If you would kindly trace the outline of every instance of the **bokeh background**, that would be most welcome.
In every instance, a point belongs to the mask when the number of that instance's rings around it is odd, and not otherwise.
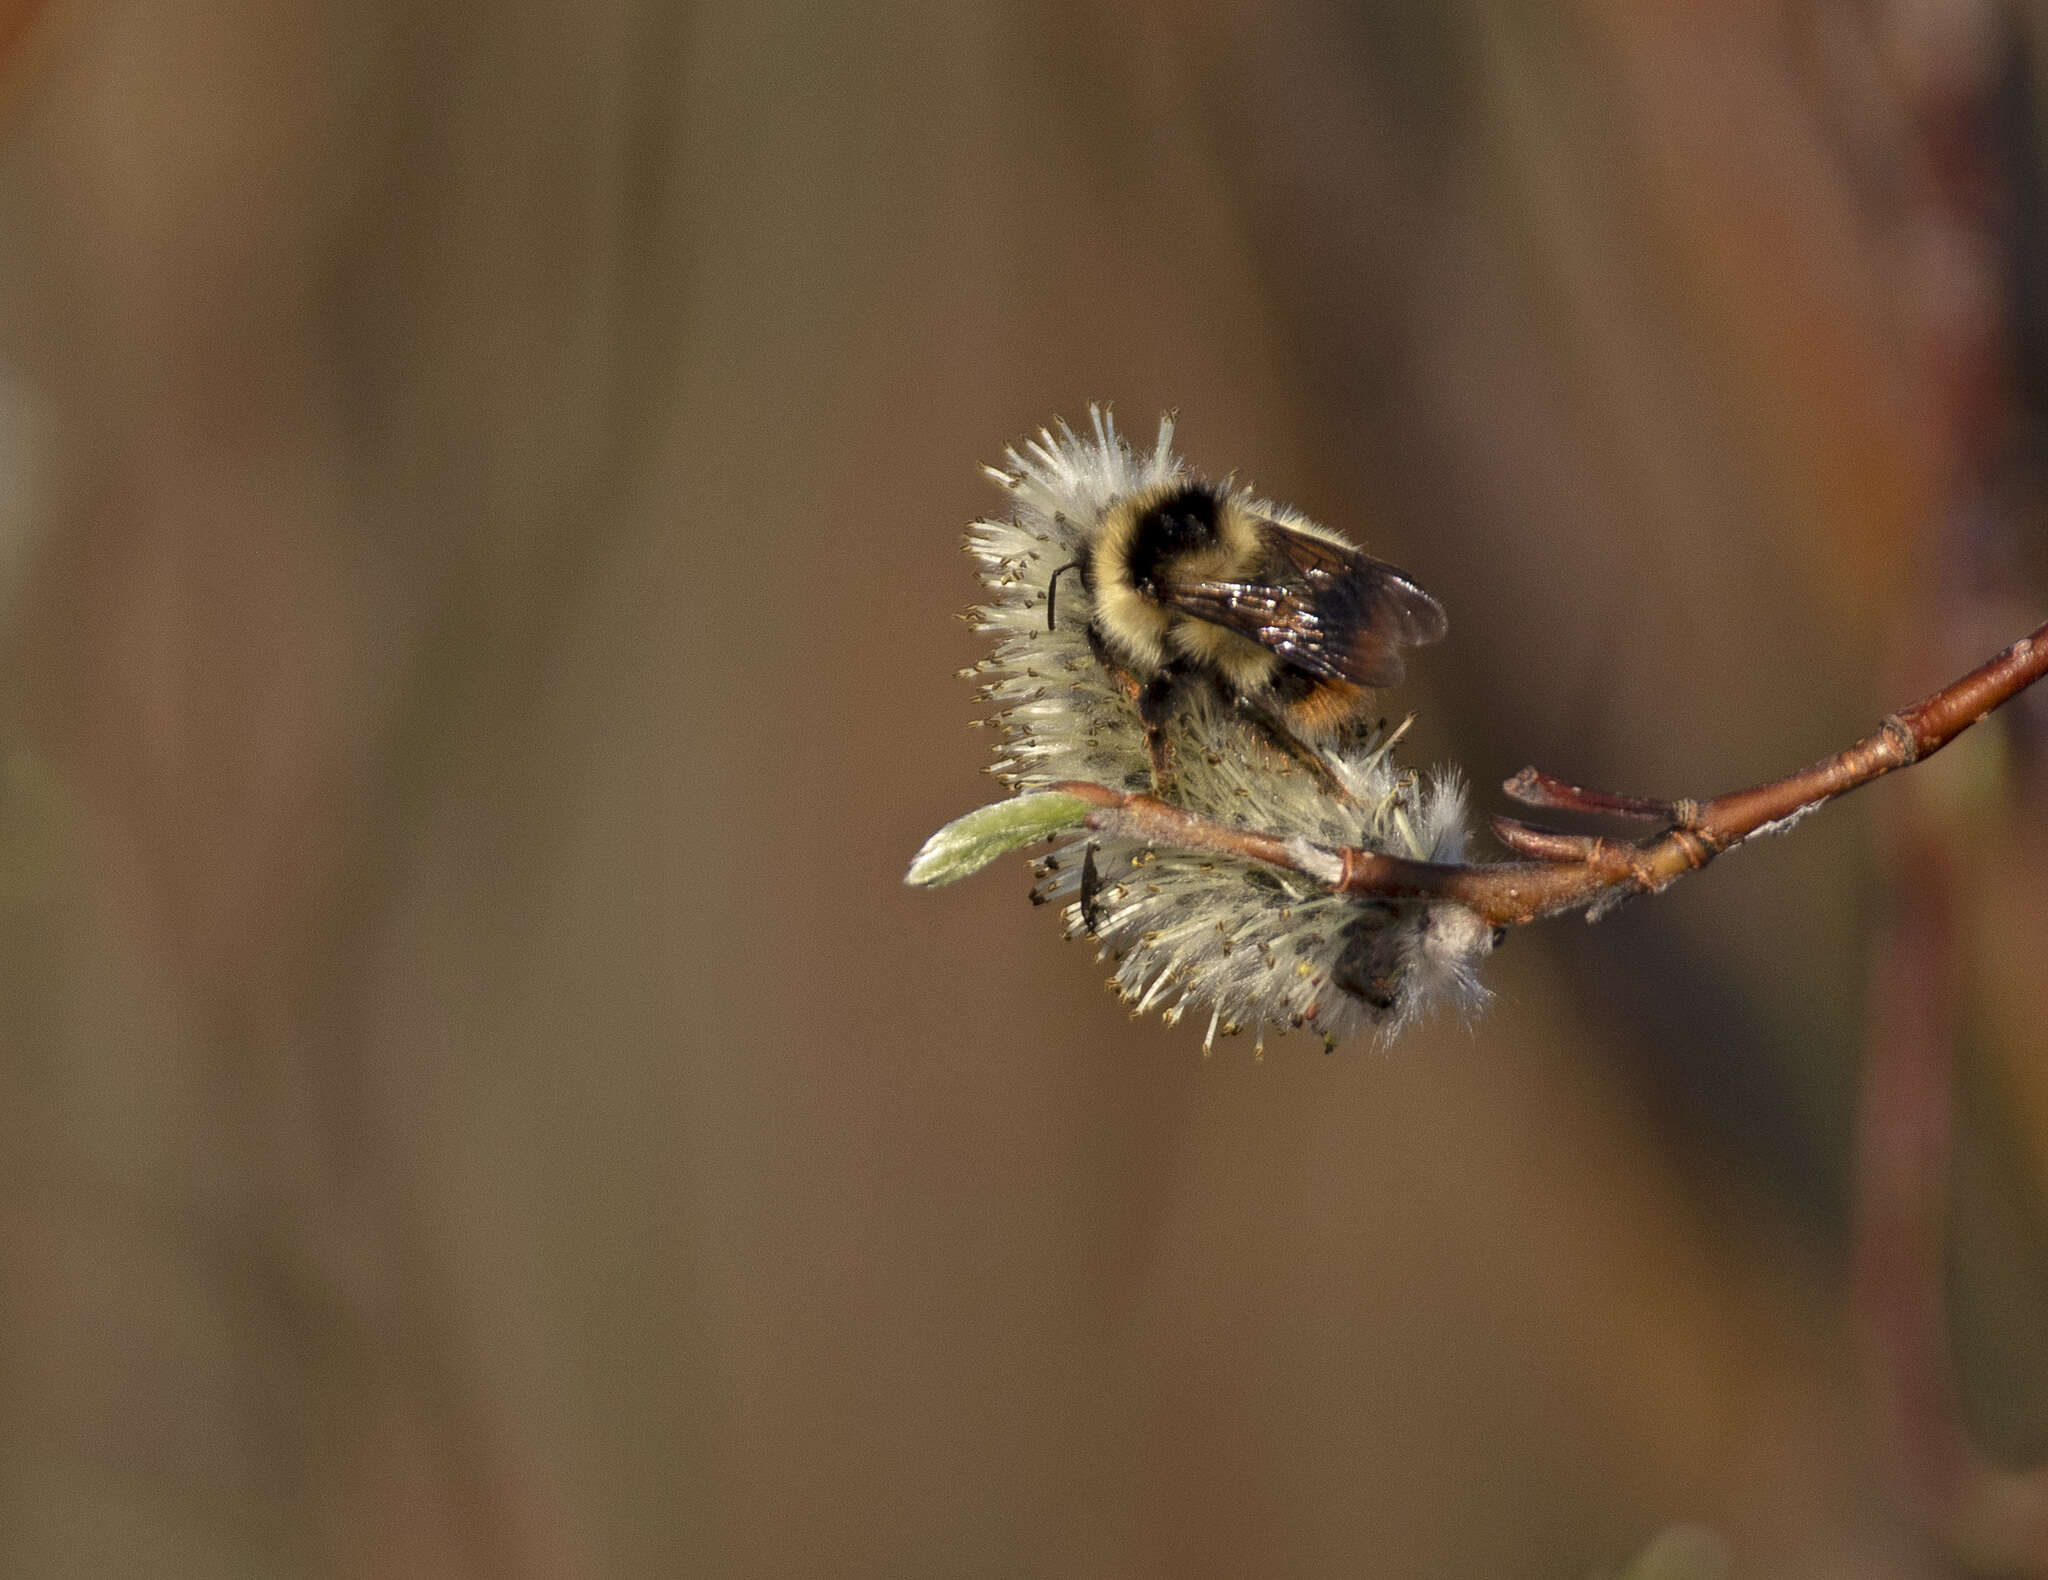
[[[1141,437],[1172,407],[1186,454],[1355,533],[1443,598],[1454,632],[1412,666],[1416,757],[1463,764],[1483,813],[1519,765],[1646,794],[1708,794],[1803,764],[2039,621],[2045,599],[2031,436],[2048,314],[2042,169],[2048,12],[1985,0],[1385,5],[719,1],[14,0],[0,106],[0,566],[7,656],[0,750],[0,1573],[11,1575],[1304,1575],[1568,1577],[1607,1573],[1673,1521],[1711,1526],[1735,1576],[1929,1576],[2003,1562],[1959,1540],[1897,1449],[1852,1292],[1857,1075],[1899,989],[1898,926],[1926,912],[1953,991],[1915,994],[1962,1070],[1946,1271],[1967,1417],[1988,1454],[2021,1465],[2048,1450],[2048,1129],[2039,714],[2015,708],[1932,763],[1599,924],[1524,929],[1494,961],[1484,1018],[1435,1022],[1387,1049],[1219,1043],[1127,1018],[1011,865],[939,893],[899,881],[923,836],[992,793],[972,715],[962,525],[998,503],[976,463],[1098,399]]]

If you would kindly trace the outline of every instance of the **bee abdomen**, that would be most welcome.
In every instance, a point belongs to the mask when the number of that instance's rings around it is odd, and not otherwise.
[[[1274,701],[1286,708],[1306,702],[1324,682],[1306,671],[1283,663],[1276,667],[1267,688]]]
[[[1305,740],[1326,741],[1339,736],[1365,709],[1370,694],[1362,688],[1342,681],[1319,680],[1283,665],[1271,690],[1289,727]],[[1295,694],[1282,694],[1282,682]]]

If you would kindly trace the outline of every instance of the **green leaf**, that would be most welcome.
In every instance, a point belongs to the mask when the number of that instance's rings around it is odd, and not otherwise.
[[[911,864],[905,882],[919,886],[938,886],[964,878],[1001,856],[1083,823],[1092,805],[1079,797],[1057,792],[1026,793],[970,812],[939,830],[924,845]]]

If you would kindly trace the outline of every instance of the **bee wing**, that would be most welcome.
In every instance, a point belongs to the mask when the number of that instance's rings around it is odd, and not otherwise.
[[[1398,684],[1405,671],[1399,648],[1439,641],[1449,628],[1442,606],[1397,568],[1347,547],[1267,522],[1259,527],[1267,549],[1259,580],[1167,580],[1156,589],[1160,603],[1260,642],[1292,666],[1320,678],[1379,688]]]

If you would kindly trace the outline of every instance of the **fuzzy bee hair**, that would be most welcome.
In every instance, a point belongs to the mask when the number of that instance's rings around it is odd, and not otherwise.
[[[1448,626],[1440,605],[1401,571],[1356,549],[1341,536],[1233,487],[1182,476],[1132,490],[1083,523],[1076,558],[1054,572],[1047,598],[1047,624],[1055,624],[1058,576],[1075,568],[1089,601],[1087,630],[1099,661],[1125,681],[1144,726],[1156,784],[1165,794],[1174,775],[1169,722],[1189,690],[1204,689],[1240,710],[1266,740],[1323,778],[1326,787],[1341,794],[1315,747],[1366,724],[1372,689],[1396,684],[1404,673],[1401,647],[1439,640]]]

